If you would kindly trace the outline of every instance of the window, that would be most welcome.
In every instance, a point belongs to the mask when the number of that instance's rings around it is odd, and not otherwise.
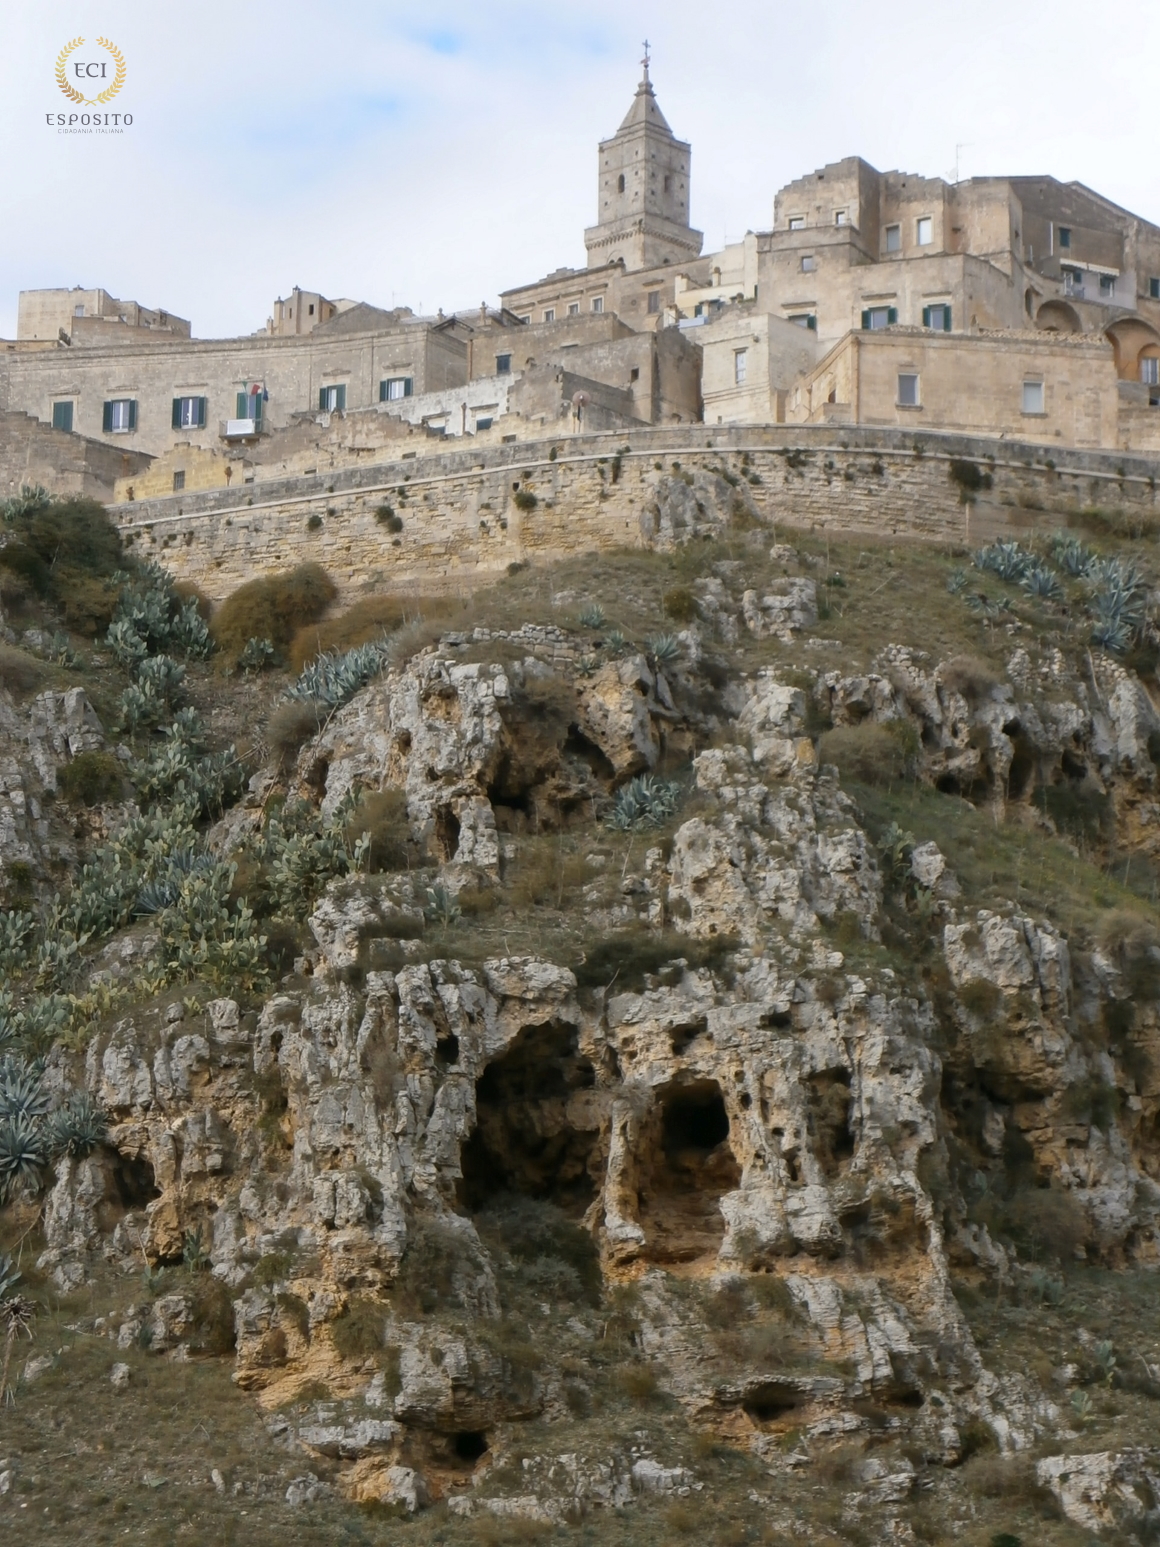
[[[247,391],[239,391],[236,396],[236,413],[235,417],[239,420],[251,420],[257,430],[261,425],[263,414],[263,392],[251,393]]]
[[[1099,274],[1099,290],[1101,299],[1109,299],[1115,296],[1115,276],[1106,274]]]
[[[661,292],[658,290],[651,290],[647,296],[647,309],[648,313],[653,314],[660,313]]]
[[[624,174],[619,174],[617,181],[617,190],[620,194],[625,192],[625,178]]]
[[[519,316],[519,322],[524,325],[530,325],[531,321],[531,317],[529,313],[528,315]]]
[[[592,299],[592,306],[591,308],[594,313],[602,313],[604,309],[604,296],[597,296]]]
[[[919,247],[933,244],[933,217],[919,217],[916,222],[916,242]]]
[[[949,304],[937,303],[923,308],[923,326],[934,330],[947,332],[951,331],[951,308]]]
[[[1043,381],[1024,380],[1022,388],[1022,413],[1030,415],[1039,415],[1044,414],[1045,390]]]
[[[185,487],[185,470],[175,470],[173,474],[173,492],[181,492]]]
[[[897,405],[901,407],[919,407],[919,378],[917,374],[912,372],[899,372],[897,379]]]
[[[546,308],[543,313],[543,321],[546,323],[555,322],[555,308]]]
[[[172,399],[172,413],[171,424],[173,429],[192,429],[205,427],[207,415],[207,399],[199,396],[189,396]]]
[[[511,368],[512,356],[510,352],[497,354],[495,358],[496,366],[496,374],[511,374]]]
[[[52,403],[52,428],[70,433],[73,428],[74,405],[72,401]]]
[[[1072,232],[1071,228],[1060,226],[1058,229],[1059,245],[1061,249],[1071,249],[1071,244]]]
[[[797,326],[807,329],[816,331],[817,325],[816,315],[812,313],[803,313],[799,314],[792,314],[787,317],[788,321]]]
[[[802,272],[815,272],[817,265],[815,255],[802,255],[800,267]]]
[[[319,410],[325,412],[344,412],[346,405],[346,388],[344,384],[320,387],[319,398]]]
[[[380,382],[379,401],[396,401],[413,395],[413,378],[409,377],[387,378]],[[497,374],[502,372],[500,361],[506,358],[509,371],[511,356],[496,356]]]
[[[1153,386],[1160,385],[1160,358],[1154,357],[1142,357],[1140,361],[1140,379],[1142,383]]]
[[[476,431],[483,431],[491,428],[493,423],[493,418],[490,416],[482,416],[476,418],[475,425]]]
[[[580,307],[578,302],[573,302],[568,304],[567,313],[570,316],[575,316],[579,314]]]
[[[1148,294],[1150,299],[1160,299],[1160,277],[1150,277],[1148,283]]]
[[[884,329],[897,323],[897,311],[894,307],[880,306],[874,306],[863,311],[861,325],[863,330],[879,330]]]
[[[893,253],[901,251],[901,225],[896,224],[885,227],[885,249],[887,253]]]
[[[671,175],[667,174],[664,177],[664,191],[667,193],[671,192],[672,188],[672,180]]]
[[[792,231],[804,230],[805,225],[805,218],[802,216],[790,216],[788,222],[788,229]]]
[[[743,349],[734,351],[734,374],[735,384],[740,385],[745,384],[747,377],[747,350]]]
[[[85,308],[83,304],[74,305],[74,317],[83,317],[85,314]]]
[[[844,226],[848,224],[848,212],[844,209],[835,210],[835,226]]]
[[[1082,299],[1084,295],[1083,272],[1081,270],[1065,266],[1061,271],[1064,284],[1064,294]]]
[[[630,382],[634,383],[639,380],[640,372],[639,367],[634,366],[630,370]]]
[[[137,426],[137,400],[123,399],[105,401],[103,415],[103,433],[127,433],[135,430]]]

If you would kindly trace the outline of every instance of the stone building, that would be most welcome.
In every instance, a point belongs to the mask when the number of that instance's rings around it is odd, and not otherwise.
[[[138,342],[142,333],[158,332],[164,336],[190,338],[191,322],[169,312],[141,307],[138,302],[118,300],[102,289],[75,289],[48,289],[20,292],[18,304],[17,341],[44,340],[67,343],[126,338],[125,329],[133,330],[129,338]]]

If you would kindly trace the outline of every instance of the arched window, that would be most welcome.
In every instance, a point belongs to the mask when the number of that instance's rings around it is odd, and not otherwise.
[[[618,176],[617,186],[619,193],[625,193],[625,177],[623,173]]]

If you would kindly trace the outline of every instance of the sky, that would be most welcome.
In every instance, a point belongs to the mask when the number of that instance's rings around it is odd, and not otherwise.
[[[1160,4],[1130,0],[1105,13],[1087,0],[830,0],[792,5],[750,0],[590,0],[566,7],[516,0],[345,0],[341,7],[268,0],[77,0],[12,0],[0,9],[0,337],[14,338],[20,289],[84,285],[191,318],[195,337],[228,336],[262,329],[276,297],[299,287],[429,313],[495,303],[500,290],[585,261],[583,229],[596,220],[596,143],[615,132],[636,90],[644,38],[650,40],[656,97],[676,135],[692,142],[692,217],[710,251],[770,224],[776,188],[824,163],[857,153],[878,167],[939,176],[1038,173],[1079,180],[1160,224],[1160,165],[1154,132]],[[127,60],[126,85],[102,111],[132,112],[134,124],[121,135],[62,135],[45,115],[76,111],[55,83],[56,56],[75,37],[87,40],[69,58],[101,57],[95,37],[113,40]]]

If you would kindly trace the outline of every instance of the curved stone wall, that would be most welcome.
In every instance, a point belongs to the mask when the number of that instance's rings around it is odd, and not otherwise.
[[[563,436],[483,448],[443,449],[368,466],[112,507],[127,540],[142,557],[152,557],[217,601],[247,579],[313,559],[326,567],[345,594],[365,584],[457,588],[500,573],[514,562],[533,562],[630,546],[663,546],[733,527],[769,526],[974,543],[1002,531],[1063,522],[1088,509],[1137,515],[1149,524],[1158,517],[1155,460],[1121,454],[1067,450],[981,438],[827,426],[728,427],[678,426],[595,436]]]

